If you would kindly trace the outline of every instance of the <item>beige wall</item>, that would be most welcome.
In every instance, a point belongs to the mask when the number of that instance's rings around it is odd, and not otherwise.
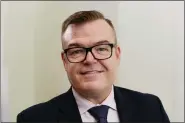
[[[3,33],[1,42],[3,42],[3,50],[4,56],[3,54],[2,62],[4,70],[6,76],[2,77],[1,83],[6,82],[7,82],[8,87],[7,88],[3,87],[0,87],[8,91],[6,96],[7,96],[9,104],[7,107],[9,110],[7,118],[11,121],[15,121],[15,114],[19,111],[24,107],[31,105],[34,103],[34,95],[33,91],[35,90],[34,85],[34,53],[33,55],[34,49],[34,37],[33,32],[34,32],[33,28],[35,16],[34,11],[34,6],[35,7],[33,2],[33,10],[31,10],[32,7],[30,5],[21,3],[16,5],[12,3],[4,2],[2,4],[2,10],[5,10],[5,14],[6,13],[2,19],[3,23],[3,27],[1,29]],[[7,110],[4,106],[1,107],[4,107],[4,111],[8,111]],[[27,10],[24,14],[23,10]]]
[[[119,79],[119,86],[125,87],[145,92],[154,94],[160,97],[165,108],[168,114],[171,121],[184,121],[184,78],[184,50],[183,52],[184,46],[184,6],[183,2],[155,1],[131,1],[129,2],[121,2],[119,5],[118,24],[121,28],[118,29],[118,36],[122,50],[122,62],[120,66]]]
[[[184,56],[182,52],[184,48],[183,41],[184,28],[183,23],[184,15],[183,11],[184,7],[181,2],[94,2],[81,2],[53,1],[43,2],[39,1],[33,2],[19,2],[2,2],[2,22],[1,26],[2,34],[1,40],[2,44],[1,53],[2,60],[1,69],[3,75],[1,79],[3,93],[2,98],[3,100],[1,104],[3,112],[3,121],[15,121],[18,113],[24,109],[34,104],[46,101],[59,94],[66,91],[70,86],[60,57],[61,47],[60,39],[61,23],[69,14],[79,10],[84,10],[97,9],[104,13],[108,18],[112,19],[115,26],[116,26],[119,43],[122,48],[122,60],[119,71],[117,85],[133,89],[144,92],[152,93],[158,95],[162,101],[169,116],[172,121],[183,121],[184,108],[183,103],[184,99],[183,92],[184,88],[183,77],[183,60]]]

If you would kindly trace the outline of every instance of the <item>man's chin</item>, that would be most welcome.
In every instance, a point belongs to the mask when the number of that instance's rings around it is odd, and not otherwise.
[[[89,82],[85,82],[83,88],[86,90],[90,91],[94,91],[101,90],[103,86],[104,85],[101,85],[99,81],[87,81]]]

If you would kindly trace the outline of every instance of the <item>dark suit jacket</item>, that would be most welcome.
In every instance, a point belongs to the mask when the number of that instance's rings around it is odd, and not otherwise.
[[[153,95],[149,94],[145,94],[127,89],[119,87],[114,87],[115,98],[116,102],[120,121],[121,122],[170,122],[168,117],[165,111],[159,98]],[[47,102],[39,104],[38,104],[27,109],[18,114],[17,118],[17,122],[82,122],[80,114],[74,97],[72,91],[71,87],[67,92],[56,97]]]

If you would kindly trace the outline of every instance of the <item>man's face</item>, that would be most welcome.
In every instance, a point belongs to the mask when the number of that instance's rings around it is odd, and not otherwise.
[[[76,63],[72,63],[67,60],[66,55],[67,54],[62,53],[62,58],[64,65],[66,71],[70,82],[73,87],[77,90],[83,92],[88,92],[88,91],[92,92],[99,91],[99,92],[104,89],[110,88],[113,84],[116,78],[116,73],[120,60],[120,48],[117,46],[112,48],[112,56],[108,59],[103,60],[99,60],[95,59],[91,53],[92,52],[88,52],[86,59],[82,62]],[[102,20],[96,20],[94,21],[93,21],[78,25],[69,25],[66,31],[63,36],[63,45],[64,49],[78,47],[90,47],[101,44],[107,44],[111,43],[115,44],[115,36],[112,28],[110,27],[106,21]]]

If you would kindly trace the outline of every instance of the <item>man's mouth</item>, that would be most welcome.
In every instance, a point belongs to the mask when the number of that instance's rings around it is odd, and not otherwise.
[[[83,75],[89,74],[93,74],[102,73],[104,71],[93,70],[91,71],[85,71],[79,73]]]

